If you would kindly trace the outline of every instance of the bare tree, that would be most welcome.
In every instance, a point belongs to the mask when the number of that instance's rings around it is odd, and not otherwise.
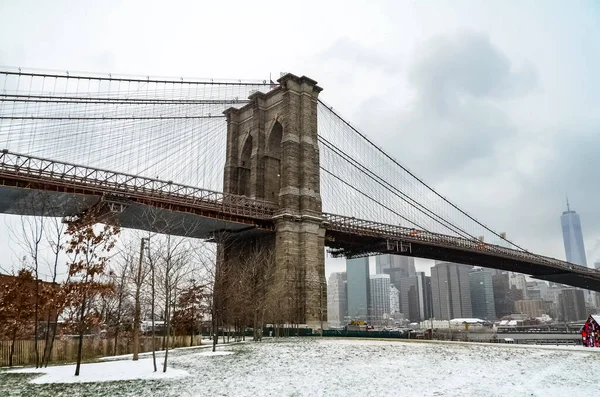
[[[113,355],[118,355],[118,343],[121,329],[123,329],[124,317],[127,307],[127,299],[129,295],[128,282],[128,278],[131,267],[131,264],[134,260],[132,253],[127,245],[122,251],[119,259],[116,264],[111,266],[112,270],[111,275],[115,293],[112,297],[116,300],[116,307],[113,313],[111,313],[108,323],[112,325],[113,331],[114,346],[113,347]]]
[[[172,235],[155,235],[151,237],[150,251],[148,256],[150,265],[151,299],[151,315],[154,319],[155,309],[155,302],[159,293],[162,295],[165,326],[165,333],[163,341],[163,347],[165,350],[165,359],[163,363],[163,372],[166,372],[168,359],[168,354],[170,345],[171,325],[171,320],[173,308],[176,304],[177,293],[178,289],[182,282],[191,278],[193,273],[189,255],[189,240],[185,238],[170,236]]]
[[[65,225],[56,216],[48,219],[49,227],[46,228],[46,240],[53,255],[52,262],[49,267],[52,278],[52,283],[54,294],[53,296],[54,300],[49,304],[44,340],[45,340],[44,351],[42,359],[42,365],[46,367],[50,361],[57,330],[58,320],[61,311],[64,306],[64,295],[57,282],[59,258],[63,250]]]
[[[39,278],[40,256],[44,240],[44,227],[45,225],[44,218],[38,214],[39,209],[35,207],[34,203],[38,201],[41,203],[45,202],[42,197],[31,197],[32,200],[25,201],[23,205],[27,206],[26,211],[35,215],[29,216],[21,216],[19,231],[11,230],[12,235],[17,241],[19,245],[26,255],[24,258],[33,271],[34,283],[34,324],[33,329],[36,369],[40,363],[38,344],[39,304]]]
[[[47,263],[52,283],[56,285],[58,273],[59,258],[62,252],[64,235],[64,225],[60,222],[58,210],[52,206],[47,193],[33,190],[25,199],[20,201],[21,211],[28,216],[21,216],[19,228],[9,228],[11,237],[15,239],[19,247],[25,255],[27,264],[32,270],[35,281],[33,297],[35,306],[33,333],[34,338],[36,367],[48,364],[51,354],[56,331],[56,325],[60,311],[60,295],[57,288],[42,291],[41,278],[41,267],[46,261],[47,257],[44,253],[50,251],[54,257]],[[41,358],[39,352],[39,343],[40,335],[44,341],[44,349]],[[45,325],[42,336],[40,331],[40,325]],[[56,307],[47,306],[48,304],[59,305]],[[47,299],[43,306],[41,299]],[[45,318],[45,324],[43,322],[42,313]]]

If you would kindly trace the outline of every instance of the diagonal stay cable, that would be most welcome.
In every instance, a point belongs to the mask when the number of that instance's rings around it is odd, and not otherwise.
[[[418,202],[386,181],[378,175],[354,159],[347,155],[337,148],[326,139],[319,135],[318,140],[348,163],[388,191],[431,219],[439,223],[447,229],[464,237],[475,238],[475,237],[458,226],[443,218],[422,204]]]

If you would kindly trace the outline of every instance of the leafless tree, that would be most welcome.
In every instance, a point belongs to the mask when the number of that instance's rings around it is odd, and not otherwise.
[[[46,238],[47,243],[52,253],[52,261],[49,265],[49,269],[52,277],[51,282],[55,292],[54,296],[55,300],[49,307],[46,323],[44,341],[45,339],[44,351],[42,359],[42,365],[46,367],[50,361],[54,343],[56,337],[58,321],[64,302],[64,296],[57,282],[59,259],[63,251],[65,224],[57,217],[52,217],[47,219]]]
[[[122,249],[118,256],[111,265],[111,272],[112,282],[115,292],[111,298],[115,300],[115,308],[110,317],[109,322],[112,326],[114,343],[113,351],[113,355],[118,355],[118,343],[121,329],[122,329],[128,306],[128,300],[130,293],[128,284],[128,279],[130,275],[131,265],[135,259],[129,245],[125,245]]]
[[[64,225],[61,223],[59,209],[52,206],[48,193],[37,191],[32,191],[25,199],[20,201],[20,212],[28,215],[20,216],[20,223],[18,227],[9,228],[10,236],[17,242],[16,246],[20,249],[19,256],[25,258],[26,265],[31,268],[35,281],[33,297],[35,305],[33,331],[35,349],[36,367],[48,364],[51,354],[56,332],[56,325],[60,314],[61,304],[59,289],[56,284],[59,271],[60,258],[62,254],[64,238]],[[47,264],[51,281],[54,286],[52,290],[42,288],[40,281],[43,264]],[[39,343],[41,335],[44,342],[44,349],[41,358],[39,352]],[[40,324],[44,324],[42,336],[40,332]],[[51,251],[52,257],[46,254]],[[42,305],[42,299],[46,300]],[[42,322],[45,316],[45,324]]]

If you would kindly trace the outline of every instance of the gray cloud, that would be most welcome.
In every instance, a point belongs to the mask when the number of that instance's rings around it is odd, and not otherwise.
[[[359,124],[366,126],[367,131],[376,131],[380,141],[386,147],[396,147],[392,151],[407,164],[427,165],[415,169],[430,181],[439,181],[448,175],[473,165],[476,161],[493,155],[499,143],[512,139],[516,133],[514,125],[501,106],[503,102],[522,97],[538,86],[537,74],[532,66],[517,70],[512,67],[510,60],[501,50],[494,46],[486,35],[472,32],[462,32],[456,35],[432,38],[416,51],[415,60],[409,67],[408,80],[413,89],[414,97],[408,109],[399,108],[387,98],[375,97],[364,103]]]
[[[441,36],[430,39],[416,52],[416,60],[412,65],[409,72],[409,80],[418,92],[419,100],[423,102],[420,106],[445,114],[469,99],[491,99],[510,98],[528,93],[537,86],[537,75],[533,67],[529,66],[517,70],[513,68],[509,59],[501,50],[492,44],[488,36],[473,32],[462,32],[453,36]]]
[[[362,103],[359,124],[395,157],[437,188],[445,195],[494,229],[508,232],[510,237],[530,249],[564,259],[559,217],[565,206],[565,193],[569,194],[574,207],[581,215],[590,263],[600,255],[594,247],[600,235],[600,216],[597,209],[597,199],[600,195],[600,121],[570,123],[550,128],[544,125],[543,112],[539,115],[537,131],[530,131],[512,116],[510,104],[521,103],[526,96],[541,91],[541,83],[533,66],[515,68],[506,54],[485,35],[472,32],[463,32],[454,35],[432,38],[416,51],[415,61],[408,67],[408,80],[414,90],[414,95],[408,106],[400,106],[387,95],[377,95]],[[534,97],[528,104],[534,115],[536,102]]]

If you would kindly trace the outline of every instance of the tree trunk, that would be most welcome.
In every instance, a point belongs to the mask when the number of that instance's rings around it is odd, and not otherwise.
[[[84,331],[84,321],[86,301],[86,296],[84,295],[80,313],[79,322],[79,341],[78,346],[77,361],[76,365],[75,376],[79,376],[82,354],[83,337]]]
[[[170,304],[169,300],[170,300],[168,287],[167,289],[165,302],[166,312],[166,318],[165,316],[166,329],[165,334],[166,332],[166,338],[165,353],[163,367],[163,373],[166,372],[167,368],[168,354],[169,349],[170,329]],[[168,281],[165,282],[168,284]]]
[[[38,333],[39,311],[39,290],[38,269],[37,258],[35,258],[35,303],[34,326],[34,342],[35,354],[36,368],[40,367],[39,351],[38,346]]]
[[[44,367],[48,367],[47,366],[50,361],[51,356],[53,349],[53,344],[56,336],[58,319],[59,315],[57,309],[57,313],[54,320],[54,324],[53,324],[51,337],[50,341],[50,345],[48,350],[48,354],[45,361],[44,366]]]
[[[211,322],[212,328],[211,333],[212,331],[212,340],[213,344],[212,351],[215,352],[216,350],[216,346],[218,342],[218,336],[217,325],[216,327],[217,321],[216,312],[214,308],[214,302],[213,304],[212,313],[211,318],[212,316]]]
[[[40,368],[43,367],[46,361],[48,353],[47,353],[49,346],[50,328],[51,318],[49,310],[47,314],[48,315],[44,334],[44,348],[40,364]]]
[[[16,333],[16,329],[14,333],[13,331],[13,335],[10,348],[9,359],[9,367],[12,367],[13,365],[13,359],[15,347],[16,337],[17,331]]]

